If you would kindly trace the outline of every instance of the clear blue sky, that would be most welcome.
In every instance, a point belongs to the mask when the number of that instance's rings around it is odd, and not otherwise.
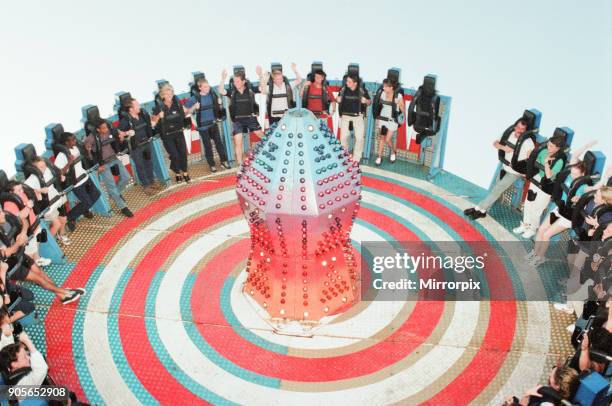
[[[407,1],[310,1],[306,2],[132,1],[76,2],[38,1],[4,3],[0,17],[0,71],[4,96],[0,100],[3,147],[0,151],[1,167],[13,174],[13,146],[26,140],[42,149],[45,124],[58,120],[69,130],[78,129],[82,104],[98,104],[103,114],[111,114],[114,92],[125,89],[144,101],[151,99],[156,79],[166,78],[180,90],[185,89],[192,70],[204,70],[210,78],[217,78],[222,68],[243,63],[251,76],[257,64],[267,65],[272,61],[295,62],[303,73],[312,60],[322,60],[331,77],[341,76],[349,62],[359,62],[365,80],[381,80],[389,66],[401,66],[404,85],[416,86],[428,72],[438,74],[440,92],[453,97],[449,133],[446,169],[484,186],[488,184],[497,159],[490,142],[527,107],[538,107],[543,113],[542,132],[549,135],[557,125],[575,128],[577,145],[598,138],[600,149],[612,156],[612,2],[607,0],[575,1]]]

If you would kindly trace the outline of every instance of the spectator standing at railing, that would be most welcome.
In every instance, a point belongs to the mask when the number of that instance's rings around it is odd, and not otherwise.
[[[117,158],[117,154],[122,151],[119,139],[112,134],[107,122],[101,119],[94,121],[95,132],[90,133],[86,138],[84,143],[86,151],[92,155],[93,159],[98,165],[98,171],[109,195],[121,212],[126,217],[133,217],[133,214],[127,206],[124,198],[123,193],[130,180],[130,176],[122,162]],[[118,183],[115,182],[115,175],[118,175]]]
[[[83,165],[82,160],[78,160],[81,154],[74,134],[66,132],[61,135],[61,143],[66,147],[66,151],[58,153],[55,160],[55,164],[61,171],[65,175],[70,174],[66,177],[72,182],[73,189],[72,190],[80,202],[72,207],[67,216],[67,225],[70,230],[74,230],[76,226],[76,220],[82,215],[88,218],[93,218],[93,214],[90,210],[100,196],[100,192],[89,176]]]
[[[164,186],[155,182],[153,170],[153,153],[151,143],[153,135],[153,129],[150,115],[142,109],[138,101],[133,98],[129,98],[121,108],[126,113],[121,119],[119,125],[119,131],[120,141],[127,137],[129,147],[130,155],[135,165],[137,174],[144,191],[147,195],[151,195]]]

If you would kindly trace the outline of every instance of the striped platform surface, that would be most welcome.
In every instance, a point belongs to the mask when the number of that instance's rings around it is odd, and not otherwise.
[[[27,328],[47,355],[53,377],[93,404],[123,405],[150,404],[350,404],[377,405],[398,403],[443,405],[498,404],[508,394],[518,394],[546,378],[551,365],[571,352],[565,327],[572,319],[554,312],[548,302],[362,302],[316,330],[314,338],[277,335],[240,292],[249,248],[248,227],[236,202],[234,170],[211,175],[202,173],[191,185],[174,185],[147,199],[135,186],[126,195],[136,215],[129,219],[118,216],[81,221],[66,252],[69,263],[47,268],[55,281],[70,287],[84,286],[88,292],[78,303],[62,306],[46,292],[36,289],[40,323]],[[491,216],[476,223],[467,221],[461,213],[483,190],[447,172],[428,182],[419,168],[400,162],[378,168],[364,166],[362,206],[351,236],[356,248],[360,241],[396,240],[409,241],[512,241],[516,239],[508,229],[519,216],[506,206],[496,205]],[[521,275],[507,271],[508,286],[521,285]]]

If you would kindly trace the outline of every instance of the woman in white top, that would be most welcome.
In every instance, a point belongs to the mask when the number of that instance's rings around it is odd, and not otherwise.
[[[376,120],[376,126],[379,130],[379,141],[376,161],[376,165],[380,165],[382,161],[382,155],[386,144],[390,150],[390,162],[395,162],[396,158],[396,146],[393,142],[393,137],[397,132],[399,125],[398,117],[400,113],[405,115],[405,105],[402,96],[398,93],[394,101],[395,92],[395,88],[393,83],[388,78],[383,81],[383,90],[377,103],[377,108],[375,112]]]
[[[31,174],[24,182],[35,191],[38,201],[43,200],[45,195],[49,202],[54,202],[50,204],[49,209],[45,212],[44,217],[50,224],[50,230],[51,234],[57,237],[57,241],[69,246],[70,241],[66,233],[65,227],[67,220],[65,208],[66,201],[66,197],[60,194],[54,185],[47,186],[41,185],[41,181],[35,174]],[[41,157],[37,157],[32,160],[32,164],[42,173],[44,181],[48,183],[53,177],[51,169],[47,167],[46,162]]]

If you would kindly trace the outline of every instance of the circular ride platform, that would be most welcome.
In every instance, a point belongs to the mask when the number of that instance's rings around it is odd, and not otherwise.
[[[136,186],[125,193],[135,216],[129,219],[117,216],[81,220],[66,253],[68,264],[47,267],[52,279],[68,287],[84,286],[88,292],[79,302],[63,306],[48,293],[35,287],[40,323],[28,328],[48,359],[53,378],[93,404],[292,404],[436,404],[499,404],[507,395],[520,393],[547,378],[551,366],[572,352],[565,327],[572,318],[554,311],[548,302],[362,302],[317,329],[311,338],[275,334],[271,326],[260,318],[241,292],[249,246],[249,229],[238,205],[235,190],[235,170],[209,174],[206,164],[193,164],[191,171],[194,181],[189,185],[174,185],[149,198]],[[363,203],[351,235],[353,242],[382,240],[489,241],[516,241],[509,228],[518,222],[518,213],[498,203],[485,220],[470,223],[461,212],[486,191],[444,171],[428,182],[423,167],[400,161],[377,168],[363,165]],[[520,278],[508,278],[508,285],[520,284]]]

